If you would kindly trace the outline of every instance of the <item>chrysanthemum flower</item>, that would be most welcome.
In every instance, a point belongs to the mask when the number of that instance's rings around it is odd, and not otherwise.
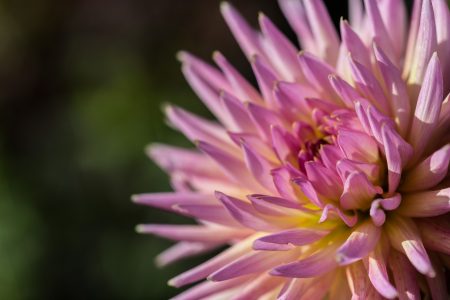
[[[179,242],[156,258],[161,266],[224,246],[229,247],[214,258],[168,281],[175,288],[203,280],[180,295],[175,299],[379,299],[417,299],[421,297],[448,299],[445,275],[450,265],[450,178],[448,174],[450,155],[450,107],[448,94],[450,86],[450,14],[445,0],[415,0],[409,23],[404,2],[397,0],[350,1],[350,22],[341,19],[339,36],[320,0],[280,0],[281,8],[298,37],[302,51],[290,42],[264,14],[259,15],[260,33],[251,28],[230,4],[223,2],[221,9],[226,22],[252,66],[258,85],[254,88],[218,51],[212,55],[218,69],[185,52],[179,54],[184,75],[198,96],[217,118],[218,124],[194,115],[178,107],[168,105],[165,109],[170,125],[184,133],[199,150],[184,149],[163,145],[150,145],[148,155],[171,176],[174,192],[135,195],[134,201],[192,217],[197,221],[197,225],[139,225],[138,231],[171,239]]]

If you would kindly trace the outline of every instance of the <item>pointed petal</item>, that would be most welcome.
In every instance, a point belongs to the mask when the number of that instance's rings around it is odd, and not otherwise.
[[[295,246],[301,246],[310,244],[319,240],[328,234],[328,231],[317,230],[309,229],[291,229],[262,237],[256,240],[253,245],[253,250],[269,250],[267,251],[280,250],[279,245],[284,246],[282,250],[287,250],[291,249]]]
[[[394,279],[395,285],[397,289],[399,300],[417,300],[421,299],[419,286],[418,283],[417,272],[411,264],[407,257],[403,254],[396,251],[392,249],[390,252],[389,262],[389,266],[392,272]]]
[[[336,268],[337,264],[333,255],[336,248],[331,246],[299,261],[279,266],[270,271],[270,274],[274,276],[290,277],[299,278],[306,278],[319,276],[328,272]]]
[[[241,285],[245,285],[248,279],[240,277],[240,278],[233,279],[222,282],[217,282],[205,281],[192,287],[172,298],[169,300],[191,300],[206,299],[209,297],[214,296],[218,293],[227,290],[232,289]]]
[[[435,272],[432,267],[430,260],[422,242],[418,229],[413,221],[407,218],[391,215],[385,226],[391,244],[396,250],[405,254],[417,270],[421,273],[431,277],[435,277]]]
[[[404,182],[401,186],[401,191],[411,192],[429,189],[435,186],[444,179],[447,174],[450,161],[450,144],[447,144],[440,149],[435,152],[408,172],[405,177]]]
[[[348,52],[350,52],[353,58],[367,68],[370,68],[371,64],[370,59],[369,52],[367,48],[357,34],[353,30],[350,26],[347,21],[341,19],[340,25],[340,29],[342,38],[342,42],[345,46]]]
[[[423,82],[422,87],[419,94],[416,108],[410,132],[409,140],[415,151],[414,156],[417,160],[423,152],[437,124],[442,101],[443,99],[443,82],[442,73],[439,61],[436,54],[433,54],[428,65]]]
[[[255,238],[252,236],[245,240],[232,246],[211,259],[177,276],[169,281],[169,285],[176,287],[180,287],[185,285],[191,283],[198,281],[205,278],[215,271],[220,268],[241,256],[250,251],[251,247],[251,242]]]
[[[213,195],[209,194],[181,192],[169,192],[165,193],[154,193],[133,195],[132,199],[134,203],[151,206],[167,210],[171,210],[174,205],[184,204],[195,205],[208,205],[217,204],[217,200],[215,199]]]
[[[244,154],[245,161],[248,169],[253,176],[260,184],[264,188],[269,191],[276,191],[274,186],[272,177],[270,173],[273,168],[272,164],[270,163],[250,146],[243,142],[242,147]]]
[[[375,141],[369,136],[361,132],[346,130],[339,130],[337,138],[337,143],[348,159],[360,162],[366,162],[373,163],[378,161],[378,147]]]
[[[155,262],[158,267],[164,267],[185,258],[194,256],[202,254],[210,251],[218,247],[221,244],[209,243],[187,242],[182,241],[170,247],[162,252],[156,257]]]
[[[256,133],[256,128],[245,107],[240,101],[230,94],[226,92],[222,92],[220,96],[221,103],[224,110],[228,116],[229,121],[228,125],[228,129],[235,131],[244,131],[248,133]]]
[[[249,25],[239,13],[230,3],[226,2],[222,2],[220,7],[222,15],[236,40],[241,48],[249,59],[252,55],[260,53],[260,46],[257,33],[252,29]]]
[[[381,230],[380,228],[376,226],[370,221],[366,221],[366,222],[353,229],[350,235],[343,245],[338,248],[336,255],[336,259],[339,265],[347,265],[359,260],[363,258],[369,254],[369,252],[373,251],[380,238]]]

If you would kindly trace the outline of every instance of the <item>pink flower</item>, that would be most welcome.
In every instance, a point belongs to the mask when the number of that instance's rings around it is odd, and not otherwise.
[[[198,225],[139,225],[137,229],[179,242],[156,258],[159,265],[164,265],[226,245],[227,249],[210,260],[170,280],[171,285],[178,287],[207,279],[179,295],[175,299],[364,299],[418,299],[423,295],[436,299],[448,299],[445,277],[450,265],[450,184],[448,173],[450,154],[450,104],[447,96],[450,86],[450,14],[445,0],[415,1],[409,25],[404,2],[396,0],[364,1],[350,1],[350,23],[341,20],[339,37],[321,1],[280,0],[281,8],[298,36],[302,52],[285,37],[265,15],[259,15],[260,33],[252,29],[229,3],[221,5],[224,18],[252,66],[258,85],[257,90],[218,52],[213,57],[218,68],[209,65],[193,55],[182,52],[179,56],[186,79],[203,102],[218,119],[218,123],[200,118],[178,107],[168,106],[165,110],[170,123],[195,143],[199,151],[154,144],[148,148],[148,155],[170,174],[174,192],[136,195],[135,202],[175,212],[196,219]]]

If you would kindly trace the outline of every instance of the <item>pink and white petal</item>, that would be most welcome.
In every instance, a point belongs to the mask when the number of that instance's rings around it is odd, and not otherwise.
[[[254,74],[255,74],[258,85],[264,99],[267,105],[272,108],[276,108],[276,103],[273,94],[273,88],[276,82],[281,79],[272,67],[264,60],[258,55],[254,55],[251,60],[251,63]]]
[[[334,90],[329,82],[328,78],[330,74],[334,74],[335,70],[329,65],[328,65],[311,54],[303,52],[301,52],[299,56],[299,61],[303,72],[306,78],[313,87],[326,99],[336,103],[337,104],[341,104],[341,102],[335,93]]]
[[[288,81],[299,81],[303,79],[303,77],[297,58],[297,54],[298,50],[296,48],[279,30],[264,14],[260,13],[259,18],[259,23],[263,34],[268,40],[266,49],[267,55],[280,74]]]
[[[397,211],[400,214],[410,217],[429,217],[441,215],[445,214],[450,211],[450,188],[439,189],[441,190],[430,191],[426,191],[417,193],[409,194],[404,194],[403,197],[402,203]]]
[[[243,103],[230,94],[226,92],[222,92],[220,96],[221,103],[224,110],[227,114],[230,121],[228,125],[228,129],[232,131],[244,131],[248,133],[256,133],[257,131],[255,125],[249,115]]]
[[[279,0],[278,2],[281,9],[284,15],[292,28],[295,32],[302,48],[309,51],[314,52],[317,47],[315,43],[313,33],[312,33],[307,19],[305,10],[300,0]]]
[[[422,238],[424,245],[429,249],[445,254],[450,255],[450,222],[447,216],[441,216],[439,217],[422,219],[418,221],[418,225]]]
[[[203,279],[207,277],[211,274],[217,270],[222,267],[248,252],[251,251],[251,245],[252,241],[257,237],[251,236],[245,240],[232,246],[209,260],[179,275],[175,277],[169,281],[169,285],[176,287],[180,287]]]
[[[436,28],[437,42],[437,52],[440,59],[444,74],[444,88],[447,93],[449,86],[449,78],[448,80],[449,72],[449,61],[448,57],[450,53],[450,14],[446,0],[432,0],[432,4],[435,17]]]
[[[352,295],[352,299],[372,299],[369,296],[370,290],[372,287],[371,283],[368,278],[367,273],[362,262],[356,262],[346,267],[346,271],[347,279]]]
[[[356,89],[367,99],[379,110],[388,116],[392,114],[391,113],[389,103],[386,97],[380,84],[370,70],[357,61],[351,56],[349,56],[349,61],[351,69],[352,76],[355,83]]]
[[[282,278],[278,278],[271,276],[267,274],[262,274],[250,282],[233,297],[229,300],[238,300],[257,299],[280,286],[284,281]]]
[[[370,204],[373,199],[375,195],[384,193],[380,186],[374,186],[363,172],[353,171],[346,179],[344,185],[344,190],[340,198],[340,203],[342,208],[347,209],[358,209],[367,210],[370,206]]]
[[[339,160],[336,165],[336,169],[342,181],[345,182],[347,178],[351,174],[355,171],[360,171],[367,175],[370,181],[374,184],[380,184],[380,168],[378,164],[359,162],[344,158]]]
[[[219,293],[228,290],[241,286],[245,285],[250,279],[241,277],[221,282],[217,282],[205,281],[192,287],[172,298],[169,300],[191,300],[206,299],[209,297],[214,297]]]
[[[339,38],[335,28],[323,2],[321,1],[305,1],[303,2],[305,9],[306,15],[309,22],[312,34],[315,40],[316,48],[321,58],[331,65],[335,65],[339,48]]]
[[[409,68],[409,73],[408,82],[412,87],[414,94],[418,91],[418,87],[422,85],[425,80],[424,77],[427,72],[426,69],[433,54],[437,49],[437,37],[435,19],[435,15],[433,11],[431,0],[423,0],[421,9],[420,10],[420,20],[416,40],[414,44],[414,53],[411,57],[411,65]],[[415,95],[410,100],[415,101]],[[415,103],[413,101],[413,108]]]
[[[420,293],[420,289],[418,283],[417,272],[411,264],[407,257],[403,254],[392,249],[390,252],[389,261],[389,266],[392,272],[394,279],[395,285],[397,289],[399,300],[417,300],[421,299]]]
[[[409,192],[419,191],[429,189],[435,186],[445,178],[447,174],[450,161],[450,144],[447,144],[432,154],[427,158],[417,165],[411,170],[407,173],[403,182],[400,188],[402,191]]]
[[[398,216],[399,215],[390,215],[390,217],[386,223],[385,229],[389,238],[391,244],[393,248],[405,254],[417,270],[421,273],[430,277],[435,277],[435,272],[432,266],[426,250],[424,246],[418,229],[415,223],[411,219]]]
[[[333,270],[338,266],[334,254],[337,248],[334,246],[329,246],[328,248],[324,248],[308,257],[295,262],[279,266],[270,271],[271,275],[275,276],[299,278],[307,278],[316,277],[324,274]]]
[[[442,265],[442,263],[437,255],[433,253],[430,258],[431,258],[434,268],[436,271],[436,276],[433,278],[426,278],[431,297],[434,300],[444,300],[448,299],[449,294],[448,294],[445,269]]]
[[[356,225],[358,221],[358,215],[347,211],[345,212],[340,209],[332,204],[327,204],[323,209],[323,211],[321,216],[319,220],[319,224],[324,222],[329,218],[333,219],[337,218],[340,218],[348,227],[352,227]]]
[[[443,97],[443,81],[441,67],[436,53],[434,53],[430,60],[424,76],[422,87],[421,87],[410,131],[409,141],[415,150],[414,157],[416,160],[420,158],[437,125]]]
[[[295,137],[286,131],[282,128],[278,126],[272,126],[271,131],[271,135],[272,147],[275,151],[277,155],[280,162],[283,163],[286,161],[291,161],[295,158],[294,154],[298,152],[300,146],[299,146],[298,142]]]
[[[372,251],[373,251],[379,240],[381,233],[381,229],[373,224],[370,220],[368,220],[360,225],[353,229],[350,235],[344,243],[339,248],[335,256],[337,261],[339,265],[348,265],[362,259],[368,255]]]
[[[340,30],[343,44],[348,52],[350,52],[353,58],[367,68],[371,68],[371,63],[368,49],[360,38],[357,33],[355,33],[346,20],[341,19],[340,24]]]
[[[228,92],[232,92],[232,89],[227,80],[221,72],[199,58],[190,53],[183,51],[177,52],[177,58],[184,64],[190,66],[201,79],[205,81],[212,87],[217,91],[220,90],[224,90]]]
[[[331,285],[334,280],[335,272],[331,272],[323,276],[316,278],[302,278],[292,279],[282,290],[278,296],[277,300],[296,300],[319,299],[323,299],[328,292]]]
[[[297,202],[278,197],[270,196],[259,194],[253,194],[246,197],[250,200],[255,209],[264,214],[275,216],[287,217],[292,216],[297,216],[303,212],[311,213],[315,211],[304,207]]]
[[[163,209],[168,210],[172,210],[174,205],[184,204],[197,205],[213,205],[218,203],[214,196],[210,194],[182,192],[169,192],[165,193],[158,193],[138,194],[132,196],[132,201],[137,204],[146,205]]]
[[[201,242],[206,243],[224,243],[236,239],[241,239],[246,237],[253,233],[253,231],[240,228],[239,229],[219,226],[188,225],[174,225],[152,224],[141,224],[136,227],[136,231],[139,233],[152,234],[160,237],[177,241]]]
[[[264,189],[271,192],[275,192],[275,188],[273,182],[273,180],[270,174],[271,170],[275,167],[263,157],[254,149],[243,141],[241,145],[244,155],[244,157],[247,168],[253,176],[258,182],[261,186]]]
[[[396,190],[399,185],[403,167],[408,163],[411,158],[413,154],[413,150],[410,144],[406,143],[398,134],[393,128],[385,123],[382,126],[381,131],[383,142],[384,150],[386,158],[388,170],[388,182],[389,194],[393,194]]]
[[[238,222],[247,227],[260,231],[273,231],[276,226],[277,225],[268,223],[264,218],[262,214],[255,210],[251,204],[216,191],[216,197],[223,203],[225,207],[228,211]]]
[[[214,52],[213,58],[216,63],[221,69],[230,84],[235,95],[238,98],[243,102],[248,102],[262,103],[263,101],[260,94],[226,59],[222,54],[218,52]]]
[[[182,241],[184,242],[179,242],[163,251],[155,258],[155,262],[158,267],[164,267],[168,265],[183,259],[194,256],[206,253],[215,249],[215,248],[219,248],[220,244],[210,243],[188,242]]]
[[[220,7],[222,15],[236,40],[241,48],[248,58],[252,57],[255,54],[261,54],[261,50],[258,33],[253,29],[250,26],[239,13],[230,3],[226,2],[222,2],[221,7]]]
[[[390,0],[383,0],[379,2],[379,6],[380,14],[382,18],[385,25],[386,30],[393,47],[395,54],[397,58],[403,57],[405,48],[408,25],[408,17],[406,7],[404,1]]]
[[[207,143],[208,142],[198,141],[197,146],[201,151],[207,155],[216,162],[218,166],[225,175],[233,182],[240,183],[247,188],[258,188],[259,185],[245,167],[245,163],[244,162],[219,148],[214,145]],[[235,176],[239,173],[239,179]]]
[[[416,43],[416,39],[417,39],[422,7],[422,0],[414,1],[410,20],[409,31],[406,48],[405,58],[403,70],[402,75],[403,78],[407,78],[411,70],[412,62],[414,58]]]
[[[255,134],[244,133],[228,132],[229,135],[235,144],[241,147],[242,142],[244,142],[252,148],[257,150],[260,155],[264,157],[269,161],[273,163],[278,163],[279,161],[274,151],[270,145],[269,145],[257,135]]]
[[[374,163],[378,161],[379,157],[378,148],[377,144],[373,138],[364,133],[356,131],[342,129],[338,131],[337,143],[345,155],[348,159],[360,162],[369,163]]]
[[[411,112],[411,107],[406,85],[402,77],[399,69],[394,65],[380,48],[374,42],[373,48],[378,67],[383,78],[384,84],[386,88],[389,99],[390,108],[400,134],[405,136],[409,127]],[[389,1],[392,2],[396,1]]]
[[[197,219],[201,221],[205,221],[230,227],[242,228],[241,224],[236,221],[227,211],[223,206],[219,204],[215,205],[206,205],[184,204],[181,204],[172,206],[172,210],[186,216]]]
[[[289,251],[277,253],[277,255],[273,255],[273,253],[268,251],[251,251],[223,267],[209,276],[208,279],[214,281],[222,281],[245,275],[264,272],[280,264],[294,260],[298,255],[298,251]]]
[[[386,254],[389,250],[389,246],[387,242],[381,237],[380,241],[374,249],[374,250],[369,253],[369,255],[364,258],[363,262],[368,274],[369,279],[376,290],[384,297],[388,299],[395,299],[398,295],[396,288],[390,283],[389,278],[386,267]]]
[[[250,115],[252,119],[256,125],[259,131],[261,138],[265,141],[270,141],[271,137],[271,127],[276,125],[284,127],[286,126],[285,121],[281,117],[281,116],[274,111],[269,109],[262,106],[251,103],[247,103],[247,108]]]
[[[299,192],[298,188],[293,183],[291,175],[287,167],[281,167],[271,170],[271,174],[273,178],[274,184],[280,196],[291,201],[297,201],[297,195]]]
[[[272,251],[275,249],[280,250],[276,247],[282,244],[284,250],[289,250],[296,246],[301,246],[310,244],[319,240],[325,236],[330,232],[324,230],[304,229],[291,229],[284,231],[261,237],[253,242],[253,249],[258,250],[265,250]]]
[[[361,98],[361,95],[346,81],[334,74],[330,75],[329,74],[329,79],[330,83],[334,90],[339,96],[345,104],[349,108],[353,107],[353,103],[360,98]]]
[[[233,145],[229,143],[229,139],[224,129],[217,123],[204,119],[175,106],[167,105],[164,109],[166,115],[171,125],[183,133],[190,141],[202,140],[219,145],[230,151],[236,151]]]
[[[342,192],[343,188],[338,176],[334,171],[334,170],[326,168],[320,163],[312,161],[309,161],[304,164],[305,169],[308,179],[312,184],[317,192],[322,195],[328,199],[333,200],[337,200],[340,196]]]

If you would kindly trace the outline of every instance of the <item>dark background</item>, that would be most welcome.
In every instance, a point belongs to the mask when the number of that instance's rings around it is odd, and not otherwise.
[[[181,218],[149,208],[134,206],[129,199],[132,193],[169,191],[167,176],[145,157],[143,150],[146,144],[152,141],[190,145],[182,136],[166,127],[159,105],[164,102],[176,103],[200,114],[209,115],[184,81],[174,54],[180,49],[188,50],[208,60],[213,50],[219,49],[249,78],[253,80],[249,67],[219,13],[219,1],[202,0],[93,0],[77,1],[43,0],[15,1],[0,1],[0,299],[166,299],[178,291],[166,285],[167,280],[203,259],[194,259],[160,270],[153,265],[153,258],[171,243],[154,237],[139,235],[134,232],[135,223],[181,222]],[[293,39],[293,34],[288,28],[274,0],[247,0],[233,2],[255,26],[258,11],[263,11]],[[327,1],[336,23],[347,12],[342,1]]]

